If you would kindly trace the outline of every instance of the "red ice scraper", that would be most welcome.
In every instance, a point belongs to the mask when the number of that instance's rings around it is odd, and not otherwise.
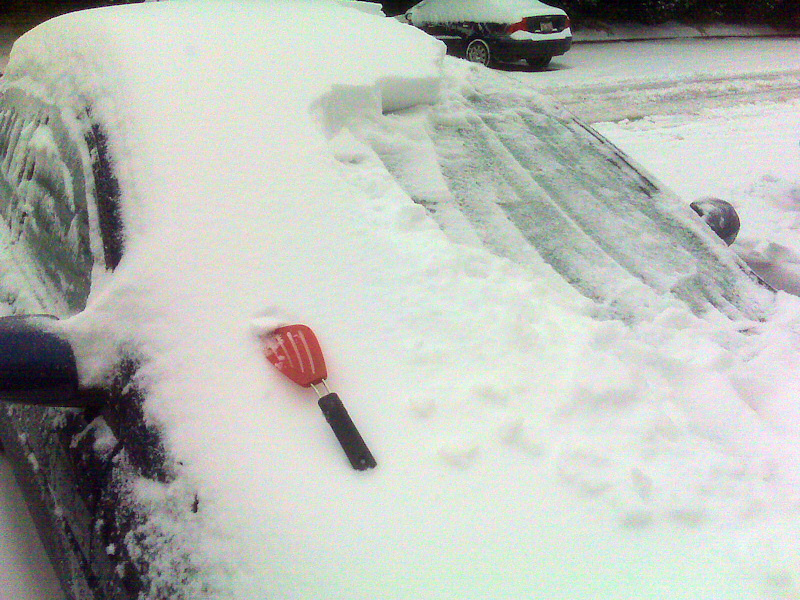
[[[314,332],[306,325],[296,324],[278,328],[263,336],[265,356],[275,367],[296,384],[315,389],[319,398],[318,403],[325,417],[354,469],[365,470],[376,467],[375,460],[337,394],[330,391],[326,382],[327,370],[321,348]],[[323,395],[318,388],[320,384],[327,392]]]

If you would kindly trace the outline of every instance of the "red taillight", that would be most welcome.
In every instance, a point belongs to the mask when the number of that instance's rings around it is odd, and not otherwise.
[[[517,31],[528,31],[527,18],[523,18],[522,20],[517,23],[510,25],[508,29],[508,33],[511,34]]]

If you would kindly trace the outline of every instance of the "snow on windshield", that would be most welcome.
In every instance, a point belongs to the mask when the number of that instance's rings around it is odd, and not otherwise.
[[[535,0],[426,0],[413,7],[409,12],[411,22],[416,25],[436,23],[469,22],[500,23],[515,23],[526,17],[552,15],[565,15],[564,11]]]
[[[136,498],[156,515],[145,530],[154,572],[170,597],[356,599],[570,598],[757,598],[765,586],[789,594],[794,583],[799,469],[789,434],[776,432],[758,416],[759,382],[798,370],[794,357],[775,366],[766,339],[781,338],[780,323],[728,319],[713,311],[702,318],[677,305],[636,324],[590,318],[593,306],[542,261],[523,267],[472,245],[454,243],[394,179],[380,156],[356,135],[363,124],[405,118],[425,131],[440,83],[470,99],[480,94],[458,62],[442,70],[443,46],[401,23],[318,2],[173,2],[123,6],[69,15],[42,25],[16,43],[5,82],[75,106],[88,102],[107,132],[120,183],[126,232],[124,257],[114,273],[96,273],[87,310],[64,325],[76,343],[85,382],[103,379],[123,351],[144,359],[136,382],[146,391],[146,410],[182,467],[173,484],[135,481]],[[265,360],[255,334],[287,322],[304,322],[315,329],[327,358],[330,386],[341,395],[378,462],[378,469],[358,474],[349,467],[309,392],[284,380]],[[444,182],[426,159],[408,164],[429,193]],[[170,572],[190,552],[193,578]],[[418,137],[419,157],[436,155],[425,134]],[[783,297],[775,311],[788,315],[790,300]]]

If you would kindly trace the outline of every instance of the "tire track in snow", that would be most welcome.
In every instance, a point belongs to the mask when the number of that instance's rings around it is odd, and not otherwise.
[[[800,98],[800,72],[792,71],[783,73],[717,77],[639,82],[623,81],[615,84],[576,86],[540,90],[562,104],[582,120],[589,123],[638,119],[653,115],[689,114],[712,108],[752,103],[791,101]]]

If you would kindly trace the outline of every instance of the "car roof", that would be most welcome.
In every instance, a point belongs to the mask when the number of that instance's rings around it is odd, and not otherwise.
[[[563,10],[535,0],[425,0],[410,9],[408,13],[412,23],[416,25],[455,22],[504,23],[516,23],[527,17],[566,15]]]
[[[114,272],[96,272],[87,310],[62,324],[75,345],[85,383],[101,383],[126,352],[141,358],[134,380],[145,396],[146,419],[157,424],[180,469],[170,485],[142,478],[135,482],[137,502],[174,511],[152,531],[155,572],[166,573],[175,554],[190,549],[203,597],[409,598],[523,598],[546,592],[569,597],[583,584],[574,577],[590,565],[611,578],[620,562],[593,537],[618,518],[636,519],[641,503],[629,486],[630,473],[645,466],[633,444],[657,451],[657,484],[689,447],[712,458],[718,450],[689,435],[677,450],[659,446],[665,435],[682,435],[666,415],[621,417],[635,432],[618,429],[612,417],[640,399],[644,410],[665,403],[675,361],[648,345],[647,336],[676,345],[738,340],[743,321],[704,319],[685,307],[673,307],[644,333],[619,321],[593,319],[591,304],[542,261],[525,268],[484,248],[453,242],[387,168],[398,136],[383,120],[408,122],[412,141],[405,165],[445,195],[447,186],[423,159],[430,126],[425,105],[437,103],[469,121],[470,113],[437,92],[444,85],[462,99],[481,96],[462,63],[442,63],[443,46],[410,26],[322,3],[165,2],[123,6],[63,16],[29,33],[16,44],[3,85],[21,87],[68,108],[88,105],[105,130],[119,185],[125,232],[124,255]],[[282,325],[301,322],[314,328],[327,358],[330,385],[343,399],[378,461],[378,468],[365,474],[351,471],[316,406],[316,395],[281,378],[265,358],[258,337]],[[608,422],[609,435],[570,446],[562,424],[573,435],[585,420]],[[598,511],[591,498],[611,497],[591,535],[569,523],[591,524]],[[684,562],[678,551],[673,562],[653,576],[666,586]],[[649,546],[624,566],[633,574],[647,567]],[[363,123],[377,127],[369,145],[358,133]],[[565,554],[572,556],[574,572],[561,578]],[[182,511],[197,502],[198,512],[184,521]],[[659,499],[659,510],[671,515],[670,499]]]

